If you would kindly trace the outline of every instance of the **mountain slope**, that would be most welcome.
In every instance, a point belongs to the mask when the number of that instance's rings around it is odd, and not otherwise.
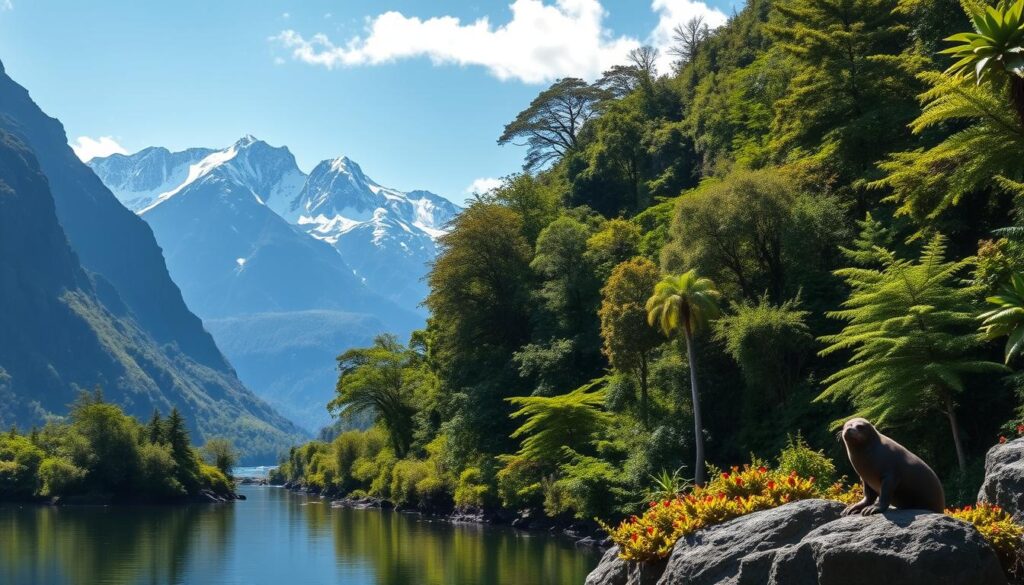
[[[150,147],[130,156],[117,154],[90,162],[97,174],[104,178],[104,182],[124,205],[131,210],[136,212],[152,204],[159,195],[169,191],[186,180],[190,167],[212,153],[212,149],[202,148],[194,148],[179,152],[173,152],[161,147]]]
[[[148,416],[154,407],[178,406],[187,417],[192,430],[202,436],[232,435],[249,459],[272,457],[300,434],[296,428],[245,389],[197,317],[189,311],[168,273],[149,226],[119,203],[91,171],[72,154],[60,122],[43,114],[23,89],[10,79],[0,65],[0,129],[6,130],[9,154],[4,182],[19,185],[21,199],[50,199],[62,236],[55,236],[38,217],[46,212],[20,203],[4,214],[6,242],[0,252],[4,288],[0,303],[8,315],[0,331],[6,349],[0,365],[6,372],[6,393],[20,401],[13,421],[25,425],[38,423],[46,413],[62,414],[76,389],[102,383],[108,395],[137,416]],[[39,225],[51,242],[37,250],[25,246],[31,234],[17,226]],[[41,172],[46,189],[37,181],[23,185],[19,181]],[[78,259],[70,265],[65,255],[72,252]],[[14,162],[31,157],[38,165]],[[64,238],[64,249],[52,242]]]

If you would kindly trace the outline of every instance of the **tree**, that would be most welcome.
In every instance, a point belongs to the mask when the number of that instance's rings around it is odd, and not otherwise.
[[[699,49],[710,36],[710,28],[704,20],[703,14],[691,18],[684,23],[676,25],[673,30],[673,43],[668,52],[677,58],[675,65],[676,69],[681,69],[683,65],[691,62]]]
[[[519,113],[513,121],[506,125],[498,141],[499,146],[510,143],[529,147],[523,169],[531,170],[542,167],[563,157],[577,146],[577,138],[585,123],[595,115],[597,106],[603,97],[601,89],[590,85],[578,78],[562,78],[539,94],[526,109]]]
[[[648,424],[649,404],[649,378],[651,353],[664,341],[660,334],[646,323],[647,313],[645,306],[649,291],[653,291],[660,278],[657,266],[646,258],[637,258],[621,263],[613,269],[602,291],[603,299],[599,313],[603,342],[603,352],[616,370],[636,376],[640,392],[640,418],[643,424]]]
[[[421,355],[401,345],[392,334],[376,336],[372,347],[351,349],[338,357],[340,374],[337,384],[337,395],[327,406],[332,413],[342,413],[349,416],[368,411],[376,413],[377,421],[384,426],[396,456],[402,459],[408,452],[413,439],[415,407],[413,398],[423,390],[430,380]]]
[[[586,242],[586,258],[593,265],[597,278],[603,282],[607,280],[614,269],[620,264],[637,256],[639,252],[641,237],[641,231],[635,223],[619,218],[615,218],[605,222]]]
[[[1004,349],[1005,363],[1009,364],[1011,359],[1024,352],[1024,275],[1015,272],[1011,277],[1010,282],[1003,286],[999,294],[989,297],[987,302],[997,307],[978,316],[982,321],[981,331],[987,339],[1008,338]]]
[[[694,269],[680,275],[666,277],[655,286],[654,292],[646,304],[649,325],[658,327],[668,338],[681,332],[684,337],[688,358],[695,430],[695,450],[696,458],[695,483],[700,486],[705,485],[705,466],[703,428],[699,396],[694,336],[719,314],[718,299],[720,295],[713,282],[707,278],[700,277]]]
[[[813,279],[815,270],[824,273],[831,260],[836,243],[845,237],[845,222],[837,201],[830,197],[813,197],[795,193],[791,181],[778,171],[768,169],[757,171],[735,171],[718,182],[707,184],[680,199],[670,233],[670,244],[662,250],[663,267],[669,270],[678,270],[686,266],[701,266],[717,283],[749,300],[755,300],[766,292],[773,301],[781,302],[796,293],[795,274],[801,274],[805,283]]]
[[[194,493],[200,482],[200,473],[199,462],[195,453],[192,448],[188,430],[184,418],[175,406],[164,422],[164,437],[170,449],[171,455],[177,466],[178,480],[189,493]]]
[[[234,447],[233,443],[228,439],[220,437],[215,437],[206,441],[202,449],[205,458],[208,463],[218,468],[226,477],[231,478],[233,468],[237,465],[239,457],[237,451]]]
[[[155,408],[149,422],[147,425],[145,434],[149,443],[156,444],[164,442],[164,423],[159,411]]]
[[[511,414],[512,418],[526,418],[525,422],[512,434],[512,438],[524,437],[518,456],[531,460],[546,462],[558,461],[564,454],[565,448],[578,452],[591,442],[595,436],[610,420],[610,415],[601,409],[605,398],[603,389],[595,390],[605,380],[599,379],[563,395],[551,397],[530,396],[508,398],[509,402],[520,408]]]
[[[963,471],[966,467],[966,455],[956,414],[956,396],[966,390],[965,375],[1003,372],[1003,366],[974,357],[981,340],[972,333],[975,325],[974,300],[978,291],[956,280],[971,260],[945,261],[945,237],[935,236],[926,244],[917,262],[898,258],[887,250],[879,249],[882,268],[848,268],[837,270],[836,275],[846,280],[852,292],[841,308],[828,316],[847,322],[839,333],[820,338],[829,345],[819,353],[824,356],[843,351],[852,351],[848,365],[825,379],[827,387],[817,400],[849,399],[857,410],[853,415],[867,418],[879,426],[920,419],[922,413],[936,409],[945,413],[954,443],[959,467]]]
[[[875,164],[892,146],[909,142],[907,126],[919,110],[914,100],[918,85],[909,73],[919,64],[908,52],[911,47],[905,15],[898,7],[898,0],[785,0],[773,5],[780,17],[768,29],[781,51],[788,56],[795,70],[785,96],[775,102],[773,149],[788,161],[803,161],[820,169],[819,175],[833,175],[844,189],[854,195],[858,215],[862,216],[873,203],[860,182],[874,178]]]
[[[1009,100],[1017,115],[1020,123],[1024,127],[1024,0],[1011,1],[1001,0],[995,8],[984,3],[966,2],[962,3],[973,23],[975,31],[956,34],[945,40],[959,44],[940,52],[958,59],[947,71],[947,75],[962,76],[974,76],[979,84],[986,81],[999,85],[1008,85]]]

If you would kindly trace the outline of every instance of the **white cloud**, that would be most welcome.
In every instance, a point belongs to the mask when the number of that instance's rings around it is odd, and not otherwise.
[[[117,142],[113,137],[107,136],[102,136],[96,139],[85,136],[79,136],[71,146],[76,155],[83,161],[86,162],[96,157],[105,157],[116,153],[123,154],[128,154],[128,151]]]
[[[716,8],[712,8],[703,2],[691,0],[653,0],[651,8],[659,17],[658,23],[648,39],[648,43],[659,50],[658,69],[661,73],[668,73],[675,58],[668,51],[673,43],[673,30],[677,25],[682,24],[695,17],[702,16],[706,25],[713,29],[725,24],[728,18],[725,14]]]
[[[556,0],[551,5],[541,0],[514,0],[510,6],[513,18],[504,24],[494,24],[486,17],[466,23],[451,15],[422,19],[391,11],[369,18],[365,35],[353,37],[338,45],[320,32],[308,38],[293,30],[285,30],[271,39],[290,51],[293,58],[306,63],[333,68],[384,64],[403,59],[427,57],[435,64],[453,64],[483,67],[500,80],[516,79],[528,83],[542,83],[566,76],[575,76],[593,79],[610,66],[624,62],[629,50],[640,45],[639,40],[626,36],[614,36],[604,23],[606,12],[598,0]]]
[[[282,12],[281,18],[286,20],[290,19],[291,16],[289,12],[284,12],[283,14]]]
[[[466,187],[465,192],[467,195],[480,194],[484,194],[489,192],[502,186],[505,182],[501,179],[488,177],[476,178],[470,185]]]

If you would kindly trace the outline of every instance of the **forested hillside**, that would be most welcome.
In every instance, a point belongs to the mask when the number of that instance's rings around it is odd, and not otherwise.
[[[525,169],[471,204],[454,222],[429,277],[429,326],[404,344],[392,338],[343,354],[334,413],[375,412],[377,427],[294,449],[279,475],[322,490],[362,491],[406,505],[543,509],[549,516],[604,517],[631,513],[652,486],[678,484],[679,477],[702,479],[701,455],[722,468],[805,442],[839,460],[844,456],[834,437],[837,422],[860,414],[927,460],[944,480],[949,502],[974,501],[984,450],[1016,429],[1021,416],[1020,354],[1024,341],[1024,254],[1018,216],[1024,185],[1024,66],[1021,3],[995,8],[946,0],[752,0],[723,27],[711,32],[697,20],[679,28],[674,71],[656,71],[654,50],[642,49],[594,83],[564,78],[545,90],[507,127],[498,142],[528,145]],[[944,38],[976,29],[986,35]],[[837,473],[853,473],[841,460]]]

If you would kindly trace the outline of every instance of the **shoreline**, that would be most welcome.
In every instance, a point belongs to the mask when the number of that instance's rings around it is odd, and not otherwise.
[[[297,483],[273,484],[264,479],[247,478],[253,480],[240,485],[260,485],[285,489],[294,493],[315,496],[328,501],[332,508],[344,508],[360,510],[392,510],[399,513],[455,525],[504,527],[528,533],[543,534],[569,540],[574,546],[604,551],[614,546],[609,537],[594,523],[553,519],[541,514],[535,517],[528,513],[517,513],[504,509],[492,510],[423,509],[416,507],[400,507],[385,499],[372,497],[354,498],[308,488]]]

